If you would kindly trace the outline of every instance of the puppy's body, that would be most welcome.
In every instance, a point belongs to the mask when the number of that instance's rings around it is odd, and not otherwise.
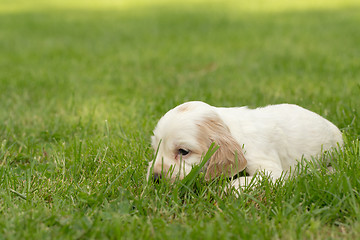
[[[153,164],[153,172],[158,175],[165,175],[173,179],[177,177],[182,178],[191,171],[192,165],[200,163],[201,157],[207,150],[213,141],[221,147],[210,161],[206,174],[208,180],[220,174],[224,174],[230,177],[244,169],[250,177],[242,177],[233,184],[241,187],[259,170],[267,172],[275,179],[281,176],[283,171],[287,171],[303,158],[318,157],[322,152],[342,144],[342,135],[338,128],[330,122],[319,115],[296,105],[286,104],[274,105],[250,110],[246,107],[232,108],[217,108],[202,102],[187,102],[171,110],[162,117],[154,131],[153,146],[156,150],[161,140],[157,157],[154,163],[150,163],[148,174],[148,178]]]
[[[231,133],[243,148],[244,156],[247,161],[246,171],[250,176],[254,175],[256,171],[263,170],[271,174],[274,179],[280,177],[283,172],[295,167],[298,161],[304,158],[311,161],[311,157],[319,157],[322,152],[337,146],[338,143],[342,145],[342,135],[338,128],[333,124],[319,115],[296,105],[288,104],[282,104],[278,105],[271,105],[263,108],[259,108],[251,110],[245,107],[237,108],[221,108],[215,109],[224,122],[229,128]]]

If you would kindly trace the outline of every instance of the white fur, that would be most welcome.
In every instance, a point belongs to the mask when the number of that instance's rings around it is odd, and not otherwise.
[[[194,164],[199,164],[203,155],[208,149],[212,141],[221,142],[223,135],[234,139],[242,148],[242,153],[246,160],[240,164],[238,171],[245,170],[249,176],[238,179],[232,183],[237,188],[245,185],[257,171],[261,170],[271,175],[273,179],[279,178],[283,172],[287,171],[303,158],[309,160],[313,157],[317,157],[325,151],[342,144],[342,134],[336,126],[319,115],[296,105],[288,104],[270,105],[262,108],[250,109],[246,107],[228,108],[214,107],[202,102],[195,101],[182,104],[167,112],[159,121],[154,131],[152,139],[152,145],[155,151],[159,149],[155,160],[150,162],[147,177],[149,179],[151,172],[173,179],[177,178],[181,179],[190,172]],[[212,119],[212,124],[216,121],[221,125],[225,125],[224,130],[211,137],[202,124],[207,120]],[[184,156],[179,153],[179,149],[186,149],[190,153]],[[221,158],[212,164],[221,167]],[[224,145],[219,148],[226,148],[232,143]]]

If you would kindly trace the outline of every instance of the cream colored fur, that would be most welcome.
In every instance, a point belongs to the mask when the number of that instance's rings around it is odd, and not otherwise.
[[[202,156],[206,153],[212,142],[220,146],[216,153],[211,158],[207,167],[205,176],[208,181],[221,174],[230,177],[245,169],[249,176],[240,178],[231,183],[237,188],[244,186],[249,182],[257,171],[263,171],[271,176],[275,180],[291,168],[295,166],[297,162],[303,158],[310,160],[314,157],[320,156],[323,152],[342,145],[342,134],[336,126],[319,115],[296,105],[288,104],[271,105],[263,108],[251,109],[246,107],[230,108],[213,107],[204,102],[188,102],[178,106],[166,113],[159,121],[155,129],[152,139],[152,145],[155,151],[159,149],[156,159],[149,164],[147,178],[149,179],[153,174],[174,180],[177,178],[181,179],[189,173],[193,166],[200,163]]]

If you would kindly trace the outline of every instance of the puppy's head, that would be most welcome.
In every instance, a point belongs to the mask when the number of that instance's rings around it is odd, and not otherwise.
[[[218,115],[213,107],[202,102],[189,102],[178,106],[166,113],[159,121],[154,131],[154,135],[152,138],[152,146],[156,154],[156,159],[149,164],[147,179],[152,178],[156,181],[161,177],[171,178],[171,180],[182,179],[189,173],[194,165],[200,164],[202,158],[214,141],[220,147],[211,158],[206,166],[205,173],[205,179],[210,180],[222,174],[225,176],[230,177],[246,168],[246,160],[243,155],[241,147],[231,134],[229,129]]]

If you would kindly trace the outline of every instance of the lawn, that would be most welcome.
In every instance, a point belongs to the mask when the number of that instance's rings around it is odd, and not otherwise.
[[[360,239],[360,127],[359,123],[360,81],[360,3],[355,0],[300,0],[252,1],[158,0],[90,1],[0,0],[0,239],[339,239]],[[179,191],[180,183],[155,185],[145,181],[147,165],[154,153],[150,146],[150,137],[158,119],[170,108],[188,100],[201,100],[216,106],[247,106],[254,107],[285,102],[298,104],[322,115],[338,126],[344,134],[345,148],[336,154],[332,165],[335,171],[330,174],[313,166],[302,166],[302,172],[296,177],[273,184],[266,179],[253,188],[245,190],[238,198],[221,190],[224,182],[203,183],[200,177],[189,189]]]

